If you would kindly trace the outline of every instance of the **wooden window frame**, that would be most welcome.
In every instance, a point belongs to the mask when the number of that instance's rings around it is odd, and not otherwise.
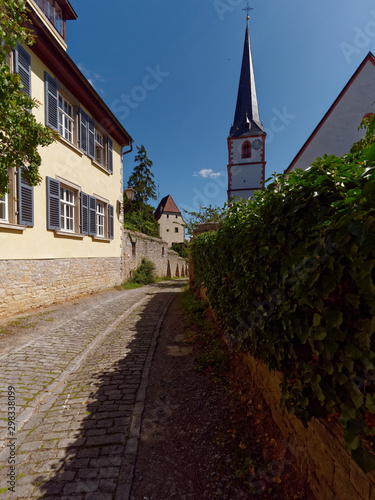
[[[8,193],[5,193],[5,195],[1,197],[0,198],[0,210],[2,206],[3,208],[4,206],[4,217],[1,217],[1,209],[0,212],[0,223],[9,223],[9,197]]]
[[[101,238],[106,238],[108,233],[107,222],[108,217],[106,217],[106,215],[108,211],[108,204],[105,203],[100,200],[97,199],[96,206],[96,237]],[[102,208],[102,212],[98,209]]]
[[[72,233],[76,233],[77,223],[77,192],[70,187],[60,184],[60,231],[65,232]],[[67,199],[68,194],[73,196],[73,201]],[[69,228],[69,227],[72,223],[73,228]],[[71,215],[71,211],[73,212]]]
[[[106,167],[105,140],[105,134],[95,125],[95,161],[101,166],[105,168]],[[99,160],[98,155],[98,150],[102,151],[101,152],[101,157]],[[100,137],[102,141],[101,143],[97,140],[97,136],[101,136]]]
[[[75,135],[76,125],[76,114],[75,110],[76,106],[65,96],[63,92],[59,91],[58,102],[58,121],[59,135],[66,140],[75,146],[75,141],[76,133]],[[71,107],[72,115],[71,117],[64,109],[64,103]],[[67,138],[65,134],[66,130],[71,135],[71,139]],[[67,123],[71,125],[72,129],[71,131],[66,127]],[[62,102],[63,107],[60,106],[60,99]],[[62,123],[60,123],[61,117],[62,119]],[[62,126],[62,131],[60,130]]]

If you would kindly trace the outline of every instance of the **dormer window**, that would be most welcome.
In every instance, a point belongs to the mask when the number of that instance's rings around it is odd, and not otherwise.
[[[61,7],[58,4],[56,0],[35,0],[35,2],[62,37],[65,39],[65,21]]]
[[[242,159],[251,158],[251,145],[249,141],[245,141],[242,145],[242,152],[241,157]]]

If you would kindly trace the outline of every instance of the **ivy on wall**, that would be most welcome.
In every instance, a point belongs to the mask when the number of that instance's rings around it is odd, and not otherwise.
[[[375,331],[375,169],[368,160],[368,151],[362,149],[345,157],[326,156],[317,159],[307,171],[295,171],[286,176],[277,174],[264,191],[257,192],[252,200],[234,202],[219,230],[196,237],[190,246],[194,262],[195,286],[204,286],[217,318],[232,341],[258,359],[262,359],[270,369],[277,370],[283,374],[281,403],[305,424],[313,417],[324,418],[334,414],[344,426],[346,446],[365,473],[375,468],[375,457],[371,450],[371,441],[375,442]]]

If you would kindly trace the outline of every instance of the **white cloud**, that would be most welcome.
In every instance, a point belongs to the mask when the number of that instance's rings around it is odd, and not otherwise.
[[[193,176],[200,176],[204,178],[211,178],[211,179],[222,175],[223,174],[219,172],[215,172],[211,169],[203,169],[198,172],[194,172]]]
[[[78,67],[83,74],[94,89],[98,92],[103,95],[104,93],[103,89],[102,88],[98,88],[99,86],[99,82],[105,82],[104,78],[100,75],[96,73],[94,73],[93,78],[90,71],[85,68],[82,64],[77,64]]]

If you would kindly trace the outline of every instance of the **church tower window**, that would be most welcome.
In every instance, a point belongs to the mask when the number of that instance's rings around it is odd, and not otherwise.
[[[242,145],[242,152],[241,157],[242,159],[251,158],[251,145],[249,141],[245,141]]]

